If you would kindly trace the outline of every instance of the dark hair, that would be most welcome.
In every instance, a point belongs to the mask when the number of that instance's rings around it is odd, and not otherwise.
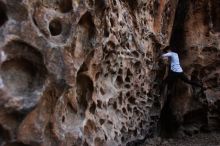
[[[166,51],[171,50],[171,47],[170,46],[166,46],[163,50],[163,52],[168,52]]]
[[[176,47],[168,45],[169,46],[166,46],[163,50],[164,53],[168,52],[168,50],[172,50],[170,51],[174,52],[178,53],[178,49],[177,51]]]

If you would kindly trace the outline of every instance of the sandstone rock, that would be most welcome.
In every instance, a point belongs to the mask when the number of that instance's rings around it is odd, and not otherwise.
[[[177,52],[179,53],[184,70],[184,71],[188,76],[192,80],[203,83],[203,86],[207,88],[207,89],[203,91],[185,84],[185,85],[179,82],[176,85],[176,92],[172,91],[170,110],[171,109],[173,110],[169,113],[164,114],[166,115],[173,114],[173,118],[175,122],[178,126],[176,127],[181,127],[179,130],[183,130],[187,134],[191,135],[198,132],[206,127],[205,130],[208,127],[214,130],[219,129],[218,124],[214,124],[217,120],[220,112],[217,112],[219,99],[219,62],[220,64],[219,55],[220,51],[218,37],[219,39],[217,24],[219,20],[217,19],[219,16],[219,2],[215,1],[190,1],[179,1],[177,9],[175,21],[174,23],[172,36],[170,42],[171,45],[175,46]],[[173,135],[177,136],[176,130]],[[171,123],[169,127],[174,127]],[[178,132],[178,128],[176,129]]]
[[[0,75],[0,145],[5,146],[9,145],[54,146],[112,146],[141,144],[145,139],[155,135],[161,110],[161,100],[158,95],[160,82],[162,78],[162,71],[158,66],[158,56],[162,48],[170,43],[176,45],[186,74],[196,80],[194,76],[203,81],[204,85],[210,88],[201,95],[200,91],[182,83],[177,83],[176,91],[172,98],[171,107],[176,119],[182,123],[190,121],[186,118],[198,113],[203,114],[199,127],[200,128],[204,125],[203,118],[208,118],[206,122],[216,130],[219,111],[219,33],[219,2],[215,1],[197,1],[193,2],[181,0],[140,0],[134,1],[128,0],[16,0],[0,0],[0,62],[1,66]],[[199,99],[194,99],[194,95]]]

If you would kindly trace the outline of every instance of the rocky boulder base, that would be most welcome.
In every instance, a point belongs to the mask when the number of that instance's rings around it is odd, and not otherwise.
[[[214,130],[219,130],[220,90],[220,48],[219,42],[220,22],[220,3],[216,0],[160,0],[56,0],[0,0],[0,130],[0,146],[114,146],[125,145],[130,146],[139,145],[147,139],[159,134],[165,137],[184,134],[192,135],[205,129]],[[163,105],[163,100],[159,93],[159,88],[163,75],[163,65],[159,63],[158,58],[162,48],[170,43],[177,49],[186,74],[193,80],[200,80],[208,88],[204,91],[179,82],[178,81],[170,96],[171,101],[169,105]]]

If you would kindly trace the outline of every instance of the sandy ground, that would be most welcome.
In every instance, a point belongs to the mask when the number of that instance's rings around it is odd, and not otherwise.
[[[185,137],[181,139],[168,139],[164,140],[160,138],[149,139],[144,146],[220,146],[220,133],[202,133],[195,135],[191,137]]]

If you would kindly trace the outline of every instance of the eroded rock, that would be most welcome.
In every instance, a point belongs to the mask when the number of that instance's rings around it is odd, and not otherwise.
[[[160,116],[161,106],[158,88],[160,83],[162,70],[158,70],[158,56],[162,47],[176,41],[175,29],[181,26],[181,35],[184,39],[184,46],[178,47],[186,75],[198,77],[209,89],[205,91],[203,96],[197,94],[197,98],[203,97],[204,101],[193,100],[193,90],[187,85],[178,83],[177,92],[172,98],[172,105],[174,114],[181,121],[188,121],[190,114],[201,110],[205,118],[214,115],[216,119],[207,121],[211,125],[215,125],[219,109],[218,91],[219,79],[218,65],[219,59],[218,28],[218,2],[211,1],[205,2],[188,2],[183,24],[178,23],[175,17],[178,13],[178,9],[183,1],[170,0],[152,1],[140,0],[136,1],[128,0],[61,0],[53,1],[45,0],[41,1],[15,0],[11,1],[1,0],[0,5],[0,62],[1,66],[0,75],[0,96],[1,100],[0,141],[1,145],[7,145],[78,146],[82,145],[101,146],[134,145],[143,143],[145,139],[151,137],[156,133],[157,125]],[[208,13],[204,13],[206,2],[208,6]],[[204,107],[209,108],[208,112],[203,112]],[[199,102],[202,102],[197,106],[193,106]],[[198,27],[191,29],[193,25]]]

